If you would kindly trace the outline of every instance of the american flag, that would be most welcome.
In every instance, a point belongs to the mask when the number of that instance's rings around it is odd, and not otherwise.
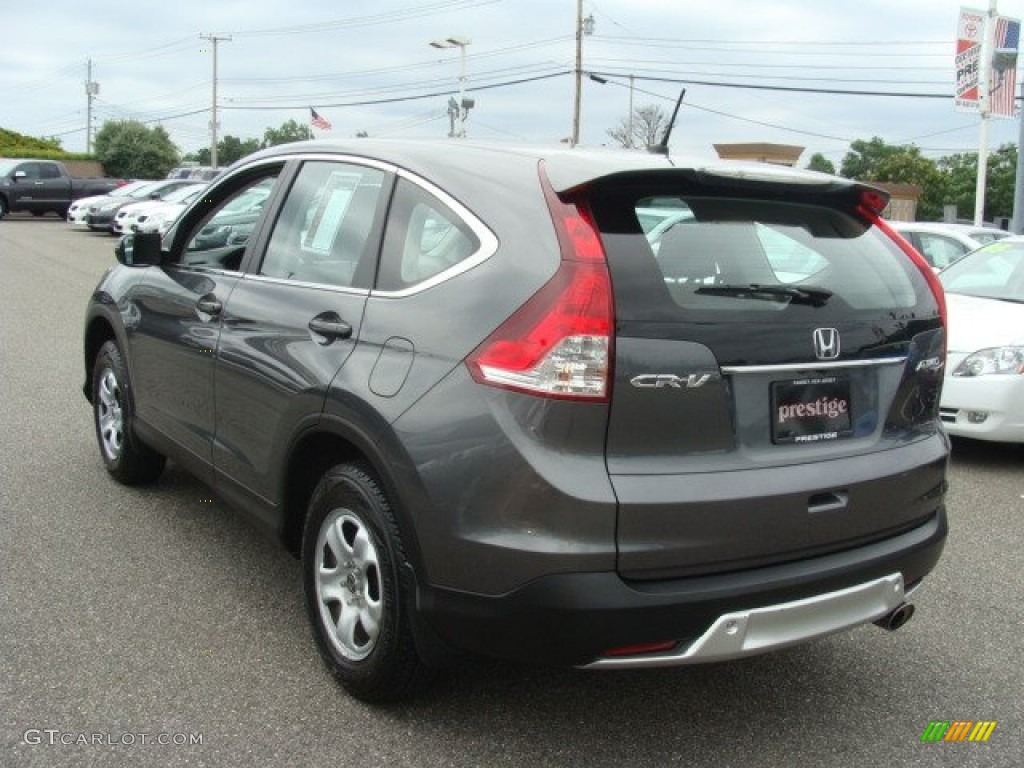
[[[990,114],[994,116],[1014,117],[1014,107],[1016,92],[1016,66],[1010,66],[1003,73],[992,72],[992,90],[990,96]],[[1019,48],[1020,22],[1015,19],[999,16],[996,20],[994,43],[994,49],[1011,49],[1015,51]]]
[[[326,119],[316,112],[316,110],[310,107],[311,118],[310,119],[313,127],[323,130],[332,130],[332,124]]]

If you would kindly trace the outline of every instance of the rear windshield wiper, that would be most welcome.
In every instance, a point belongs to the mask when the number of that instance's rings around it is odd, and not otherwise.
[[[801,287],[777,284],[769,285],[747,284],[745,285],[703,285],[696,289],[698,294],[736,298],[793,303],[806,304],[817,307],[825,305],[833,293],[827,289],[815,287]]]

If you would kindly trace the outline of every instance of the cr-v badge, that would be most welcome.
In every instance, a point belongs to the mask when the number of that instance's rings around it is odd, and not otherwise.
[[[840,351],[840,337],[836,328],[816,328],[813,333],[813,337],[815,353],[819,360],[829,360],[838,358]]]
[[[648,374],[636,376],[630,379],[630,385],[639,388],[699,388],[718,374],[708,373],[695,373],[684,376],[680,376],[673,374]]]

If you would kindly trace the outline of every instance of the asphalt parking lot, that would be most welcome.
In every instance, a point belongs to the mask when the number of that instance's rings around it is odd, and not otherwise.
[[[798,648],[730,664],[637,672],[551,670],[483,662],[447,672],[425,698],[404,706],[376,709],[350,699],[336,686],[318,657],[303,613],[299,564],[173,464],[154,488],[127,489],[109,480],[97,456],[89,406],[82,395],[81,322],[88,294],[113,257],[114,238],[70,229],[56,218],[9,217],[0,225],[0,766],[130,765],[135,766],[748,766],[1018,766],[1024,763],[1024,589],[1024,448],[965,443],[954,445],[949,502],[951,533],[942,562],[915,598],[918,614],[904,629],[892,634],[870,626]],[[930,721],[996,721],[986,743],[920,741]]]

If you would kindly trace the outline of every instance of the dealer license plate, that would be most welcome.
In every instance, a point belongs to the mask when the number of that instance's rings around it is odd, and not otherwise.
[[[805,443],[834,440],[849,436],[852,432],[852,412],[849,380],[841,377],[818,377],[771,383],[771,417],[772,439],[774,443]]]

